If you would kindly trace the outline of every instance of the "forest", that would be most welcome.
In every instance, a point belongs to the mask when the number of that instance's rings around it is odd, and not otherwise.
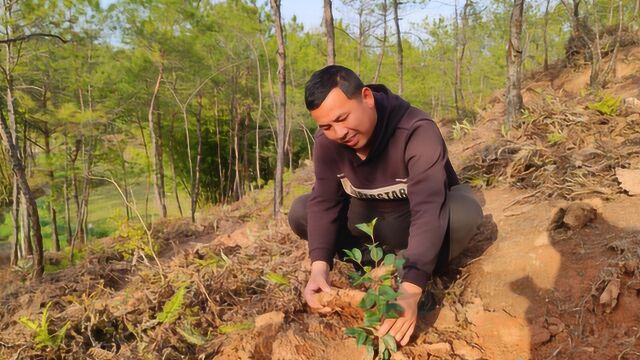
[[[511,141],[509,134],[524,134],[536,116],[523,95],[536,80],[553,73],[588,74],[588,83],[578,94],[595,105],[615,78],[622,50],[640,44],[640,0],[341,0],[307,1],[317,9],[317,26],[306,25],[296,17],[283,18],[281,1],[233,0],[210,1],[144,0],[2,0],[0,35],[0,136],[0,269],[23,271],[33,282],[83,261],[95,241],[137,231],[158,264],[155,224],[181,220],[196,224],[212,211],[268,192],[268,217],[280,218],[287,210],[287,184],[311,159],[316,125],[304,105],[304,84],[312,73],[330,63],[352,68],[366,84],[382,84],[434,118],[450,143],[461,141],[478,133],[486,116],[497,118],[494,132]],[[495,179],[487,174],[490,164],[480,161],[476,167],[464,165],[460,177],[478,188],[490,187]],[[550,147],[570,137],[557,126],[542,136]],[[504,108],[493,114],[489,105],[504,101]],[[436,15],[423,11],[435,3],[441,6]],[[426,13],[419,21],[406,20],[416,13]],[[532,169],[523,165],[523,177]],[[515,188],[527,189],[520,181]]]

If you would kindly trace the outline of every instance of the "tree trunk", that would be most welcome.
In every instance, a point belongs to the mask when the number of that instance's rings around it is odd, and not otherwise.
[[[156,99],[160,90],[160,86],[164,71],[164,65],[162,61],[159,62],[159,70],[157,79],[152,96],[148,114],[148,121],[152,150],[151,148],[153,163],[154,183],[156,199],[161,217],[166,219],[167,215],[167,212],[164,187],[164,171],[162,161],[162,150],[159,141],[160,134],[156,134],[156,124],[154,120],[154,114]]]
[[[508,69],[507,78],[506,101],[507,102],[505,124],[508,129],[519,119],[523,104],[521,92],[522,53],[521,38],[523,17],[524,0],[514,0],[510,22],[510,36],[507,48],[507,63]]]
[[[274,217],[279,218],[283,199],[283,176],[285,144],[286,118],[286,57],[283,31],[281,22],[280,7],[280,0],[270,0],[271,6],[273,13],[275,24],[275,29],[278,46],[278,77],[280,86],[277,128],[277,155],[274,190]]]
[[[456,115],[460,120],[464,115],[461,110],[466,106],[465,101],[462,83],[462,66],[467,45],[466,30],[468,23],[468,16],[469,8],[471,5],[470,0],[466,0],[464,5],[461,17],[460,25],[459,26],[458,18],[457,1],[455,5],[455,21],[454,25],[456,49],[456,56],[454,60],[455,64],[454,102],[456,110]]]
[[[11,133],[3,112],[0,108],[0,134],[5,145],[9,153],[12,169],[17,179],[22,195],[26,201],[28,214],[31,228],[34,238],[35,249],[34,260],[33,278],[37,280],[41,279],[44,272],[43,240],[39,220],[39,216],[36,202],[27,180],[26,172],[24,166],[20,158],[18,148],[13,141]]]
[[[222,162],[220,140],[219,121],[218,104],[218,100],[216,96],[215,103],[215,107],[214,111],[215,123],[214,121],[216,135],[217,159],[219,178],[219,201],[223,203],[225,202],[224,193],[224,188],[225,184],[223,171],[222,168]]]
[[[68,144],[68,138],[65,133],[65,177],[63,187],[63,192],[65,207],[65,212],[66,234],[67,234],[66,239],[67,245],[70,245],[72,240],[72,234],[70,213],[69,192],[69,171]]]
[[[549,10],[550,0],[546,0],[545,10],[544,15],[543,40],[544,46],[544,71],[548,71],[549,67],[548,60],[548,34]]]
[[[196,114],[196,124],[197,146],[197,153],[195,170],[194,179],[192,183],[191,198],[191,217],[192,223],[195,223],[195,214],[196,212],[200,189],[200,171],[202,156],[202,121],[201,117],[203,105],[202,104],[202,99],[201,95],[198,95],[198,110]]]
[[[392,0],[393,11],[394,15],[394,20],[396,33],[397,49],[397,58],[398,84],[398,95],[403,96],[403,51],[401,35],[398,12],[399,4],[399,0]]]
[[[179,196],[178,189],[178,183],[175,164],[175,158],[174,151],[170,150],[169,153],[169,158],[172,174],[173,186],[173,190],[175,197],[178,209],[181,217],[184,216]],[[175,149],[174,139],[175,117],[171,115],[171,119],[168,136],[169,140],[169,149]]]
[[[336,63],[335,46],[335,41],[334,26],[332,10],[332,0],[324,0],[324,4],[323,21],[325,28],[327,40],[327,65],[333,65]]]
[[[256,186],[259,190],[261,187],[260,156],[260,138],[259,134],[260,130],[260,123],[262,112],[262,105],[263,101],[262,86],[261,70],[259,58],[256,51],[254,49],[254,53],[256,60],[258,99],[258,110],[256,119],[255,124],[255,156],[256,178]]]
[[[14,249],[12,254],[11,263],[12,266],[16,266],[19,259],[20,259],[21,255],[24,256],[24,252],[21,251],[19,234],[20,232],[20,215],[19,211],[20,207],[20,200],[21,196],[16,176],[13,176],[12,193],[13,201],[12,205],[11,216],[13,223],[13,231],[12,235],[13,245]]]
[[[45,156],[48,162],[47,165],[48,168],[47,173],[49,181],[49,185],[50,191],[48,205],[51,224],[51,237],[53,245],[53,250],[58,253],[61,249],[60,245],[60,241],[58,236],[57,223],[56,210],[54,204],[55,193],[54,192],[54,181],[55,181],[53,168],[51,162],[51,148],[50,141],[51,133],[48,126],[48,123],[44,122],[44,140]],[[44,105],[46,110],[46,98],[45,96]]]
[[[386,48],[387,36],[388,24],[387,26],[388,12],[388,7],[387,0],[383,0],[382,5],[383,27],[383,35],[381,45],[380,55],[378,59],[378,63],[376,69],[373,82],[377,84],[379,77],[384,57]]]

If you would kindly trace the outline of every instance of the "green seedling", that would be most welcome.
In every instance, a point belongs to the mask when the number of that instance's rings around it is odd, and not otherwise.
[[[394,287],[394,279],[397,275],[397,270],[402,267],[404,260],[396,258],[395,254],[384,255],[383,250],[374,239],[374,228],[378,218],[371,222],[355,225],[372,239],[372,243],[367,245],[373,265],[363,264],[363,255],[361,249],[344,250],[346,254],[345,259],[350,259],[358,265],[361,271],[349,273],[353,286],[365,285],[369,288],[358,306],[364,311],[363,326],[352,327],[345,329],[345,335],[355,338],[358,346],[365,346],[368,356],[385,360],[391,358],[391,353],[397,351],[397,346],[395,338],[388,334],[381,337],[376,336],[377,329],[384,319],[398,318],[403,311],[402,307],[394,302],[400,294]],[[382,275],[373,276],[374,268],[384,268]]]
[[[19,318],[19,322],[29,329],[33,332],[33,340],[36,348],[48,347],[54,349],[58,349],[61,344],[67,330],[70,326],[70,322],[68,322],[64,325],[58,331],[53,334],[49,334],[48,310],[52,302],[49,302],[44,309],[40,321],[34,321],[24,316]]]

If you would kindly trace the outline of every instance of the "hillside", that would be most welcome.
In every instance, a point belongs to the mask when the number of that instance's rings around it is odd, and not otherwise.
[[[500,129],[504,106],[499,93],[481,110],[479,119],[461,140],[448,140],[451,159],[462,177],[476,186],[478,197],[482,199],[485,217],[478,234],[450,274],[435,279],[430,286],[438,301],[437,309],[421,317],[412,342],[393,355],[393,359],[627,359],[639,358],[640,282],[640,197],[629,196],[616,179],[616,169],[640,169],[640,46],[621,50],[614,80],[600,94],[586,94],[589,70],[558,68],[530,75],[524,94],[527,110],[524,123],[507,134]],[[186,219],[155,224],[152,231],[161,272],[141,230],[133,224],[122,228],[118,237],[104,239],[89,249],[84,260],[75,266],[48,274],[40,285],[26,281],[26,274],[16,270],[0,274],[0,359],[47,358],[140,359],[364,359],[364,351],[344,334],[344,328],[358,323],[362,315],[357,308],[340,302],[330,303],[332,313],[320,315],[308,311],[301,297],[309,265],[305,243],[295,237],[284,222],[269,219],[271,188],[262,189],[229,206],[217,206],[203,211],[196,225]],[[58,351],[46,345],[55,335],[34,342],[33,333],[19,320],[23,317],[42,324],[42,310],[48,306],[48,334],[65,327]],[[310,166],[305,166],[287,179],[285,204],[311,188],[313,177]],[[346,274],[350,267],[339,261],[331,275],[334,288],[350,289]],[[621,99],[611,114],[603,113],[604,99]],[[452,130],[447,124],[443,131],[449,139]]]

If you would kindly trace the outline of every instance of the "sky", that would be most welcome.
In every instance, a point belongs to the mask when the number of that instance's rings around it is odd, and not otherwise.
[[[323,11],[323,0],[281,0],[281,11],[285,22],[289,21],[295,14],[299,23],[303,23],[306,29],[313,29],[321,26],[322,15]],[[401,10],[401,28],[408,29],[411,23],[419,23],[427,16],[430,18],[436,18],[440,16],[452,16],[454,9],[454,0],[431,0],[425,5],[412,5],[411,9]],[[345,17],[344,11],[341,11],[341,4],[339,0],[333,0],[334,10],[334,18],[341,18]],[[105,7],[115,2],[115,0],[100,0],[101,7]],[[260,0],[262,3],[267,0]]]

